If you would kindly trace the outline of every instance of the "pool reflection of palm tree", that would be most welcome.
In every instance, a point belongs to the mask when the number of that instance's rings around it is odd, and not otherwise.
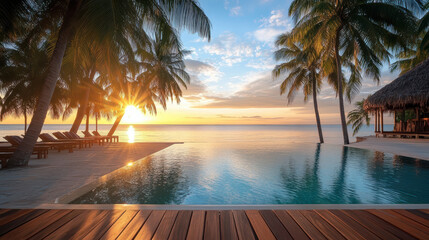
[[[349,147],[343,146],[342,150],[341,161],[340,169],[338,171],[338,176],[335,178],[333,186],[332,192],[327,194],[328,199],[335,202],[329,202],[333,204],[336,203],[338,204],[343,203],[343,204],[348,203],[360,203],[360,200],[357,198],[358,196],[353,188],[346,183],[346,171],[348,159],[349,151]]]
[[[319,178],[319,163],[321,147],[321,144],[317,144],[316,150],[315,151],[313,167],[307,163],[305,167],[305,174],[301,179],[297,176],[295,166],[281,167],[281,179],[282,185],[286,193],[286,198],[277,197],[278,203],[285,204],[295,204],[318,203],[323,200],[323,195]]]
[[[186,195],[188,187],[188,181],[184,179],[182,170],[180,165],[169,165],[163,155],[155,158],[148,157],[140,162],[135,164],[131,167],[125,168],[117,175],[99,187],[74,201],[76,203],[118,204],[122,203],[139,204],[180,204]]]

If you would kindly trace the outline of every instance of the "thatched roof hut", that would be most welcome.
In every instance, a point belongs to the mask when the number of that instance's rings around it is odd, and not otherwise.
[[[404,74],[382,88],[367,99],[364,104],[364,109],[368,111],[373,111],[376,109],[380,109],[385,111],[389,111],[415,108],[428,109],[429,107],[429,58],[416,67]]]

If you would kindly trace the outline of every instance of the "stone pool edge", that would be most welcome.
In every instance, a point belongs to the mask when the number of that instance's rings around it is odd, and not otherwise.
[[[116,209],[125,210],[297,210],[320,209],[346,209],[351,210],[374,209],[429,209],[429,204],[299,204],[257,205],[178,205],[156,204],[43,204],[36,207],[38,209],[79,209],[112,210]]]

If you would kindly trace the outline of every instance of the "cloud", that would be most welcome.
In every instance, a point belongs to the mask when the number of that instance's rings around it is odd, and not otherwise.
[[[264,42],[273,42],[277,36],[292,29],[293,25],[287,17],[283,13],[281,10],[272,10],[270,16],[265,18],[260,19],[259,22],[261,23],[260,28],[253,32],[253,36],[259,41]]]
[[[218,113],[217,118],[221,118],[236,119],[256,119],[267,120],[271,120],[284,119],[284,117],[263,117],[258,115],[254,116],[231,116],[219,114]]]
[[[288,27],[288,28],[292,27],[288,19],[283,13],[281,10],[272,10],[271,13],[270,17],[260,19],[259,22],[261,22],[261,27]]]
[[[239,41],[236,35],[232,33],[227,32],[214,39],[211,43],[204,46],[203,49],[205,52],[211,55],[216,55],[220,56],[222,60],[225,65],[231,66],[236,63],[239,63],[243,61],[243,57],[254,57],[254,51],[251,45]]]
[[[193,106],[196,108],[275,108],[286,107],[286,102],[285,98],[279,95],[279,83],[272,80],[270,72],[263,72],[261,73],[252,73],[247,76],[242,76],[248,83],[243,86],[241,84],[237,84],[237,86],[242,86],[240,90],[228,97],[218,97],[211,102],[211,103]]]
[[[241,11],[241,7],[239,6],[237,6],[230,9],[230,15],[235,16],[236,16],[240,15]]]
[[[263,29],[259,29],[254,32],[254,36],[258,41],[265,42],[274,42],[275,38],[286,31],[278,29],[272,28],[261,28]]]
[[[211,65],[200,61],[189,59],[185,59],[186,70],[189,74],[197,76],[200,79],[206,83],[211,82],[216,82],[221,78],[222,74],[218,69]]]

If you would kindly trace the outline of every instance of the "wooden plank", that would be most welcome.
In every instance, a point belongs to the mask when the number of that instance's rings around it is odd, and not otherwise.
[[[348,210],[350,211],[357,215],[360,215],[363,219],[367,219],[367,221],[369,221],[373,222],[379,226],[380,226],[390,232],[396,236],[401,239],[417,239],[412,236],[406,232],[386,221],[385,221],[378,217],[363,210],[353,210],[355,211]]]
[[[410,209],[406,210],[408,211],[415,215],[419,216],[428,220],[429,220],[429,214],[426,213],[420,210],[414,209]]]
[[[122,215],[126,211],[122,210],[111,210],[113,211],[109,211],[105,218],[104,217],[103,221],[96,225],[83,239],[89,240],[94,239],[98,239],[102,237],[106,232]]]
[[[235,225],[234,218],[232,211],[228,210],[228,211],[223,210],[225,211],[220,211],[220,225],[221,235],[221,239],[225,239],[238,240],[238,237]]]
[[[398,210],[391,210],[393,211],[404,216],[417,223],[420,224],[424,225],[425,227],[429,227],[429,220],[427,219],[414,214],[408,211],[404,210],[396,209]]]
[[[29,238],[30,239],[34,240],[38,239],[42,239],[44,238],[50,234],[55,231],[62,226],[75,218],[81,214],[85,212],[85,210],[73,210],[69,213],[62,217],[58,220],[39,231],[36,234]]]
[[[306,234],[294,220],[286,211],[282,210],[276,210],[272,211],[274,212],[283,225],[287,230],[293,239],[304,239],[302,240],[310,239]]]
[[[168,239],[169,236],[174,224],[176,218],[179,211],[175,210],[170,210],[172,211],[166,211],[157,229],[153,238],[154,239]]]
[[[26,211],[30,211],[29,210],[13,209],[3,209],[3,210],[0,214],[0,223],[7,219],[7,217],[14,214],[18,212]],[[23,214],[25,214],[24,212]]]
[[[336,229],[345,237],[348,239],[363,239],[363,236],[362,236],[354,229],[350,226],[345,223],[339,218],[327,210],[317,210],[316,212]]]
[[[219,211],[207,211],[206,214],[205,224],[204,239],[211,240],[220,240],[220,234]]]
[[[340,219],[346,224],[350,226],[354,229],[359,232],[359,234],[365,238],[366,239],[376,239],[374,240],[380,239],[379,237],[357,222],[352,218],[345,214],[339,210],[330,210],[330,212]]]
[[[301,214],[299,210],[288,210],[287,212],[308,236],[312,239],[326,239],[315,226],[314,226]]]
[[[179,211],[175,222],[169,238],[171,240],[185,240],[187,235],[188,230],[192,214],[192,211],[186,210],[182,211]]]
[[[100,221],[108,212],[101,210],[86,210],[85,212],[79,215],[71,221],[68,222],[50,234],[44,239],[70,239],[83,236],[95,227],[94,222]]]
[[[7,239],[27,239],[34,235],[39,231],[52,224],[67,214],[71,212],[71,210],[50,210],[45,213],[23,224],[4,235],[0,238]]]
[[[365,210],[368,212],[380,218],[401,229],[411,235],[417,238],[424,239],[429,239],[429,234],[426,233],[414,227],[407,224],[401,219],[397,217],[387,213],[383,211],[375,210]]]
[[[48,211],[49,210],[41,209],[37,209],[33,210],[26,212],[27,213],[16,218],[11,221],[8,221],[7,223],[0,225],[0,236],[6,233],[31,220]]]
[[[275,240],[275,237],[269,228],[260,214],[259,211],[255,210],[246,210],[245,212],[256,234],[259,239],[262,239]]]
[[[393,216],[395,216],[403,221],[409,225],[414,226],[412,227],[418,228],[418,229],[429,233],[429,227],[425,226],[423,223],[416,221],[413,220],[393,210],[389,209],[384,209],[386,210],[379,210],[382,211]]]
[[[238,236],[240,240],[247,240],[247,239],[251,240],[255,239],[254,233],[251,226],[249,221],[244,211],[239,210],[236,210],[232,211],[233,214]]]
[[[135,236],[137,239],[142,239],[144,238],[137,238],[137,235],[139,233],[143,230],[143,232],[153,230],[149,227],[152,227],[153,220],[157,218],[159,215],[159,219],[161,222],[162,214],[163,216],[165,211],[158,212],[160,211],[140,210],[136,215],[124,229],[118,237],[117,240],[124,239],[134,239]],[[152,237],[153,233],[151,233],[150,238]],[[142,227],[146,225],[147,226],[143,229],[144,228]],[[153,231],[154,233],[155,231],[156,227]],[[150,223],[149,219],[151,219]]]
[[[359,213],[363,211],[359,210],[334,210],[336,211],[340,211],[344,214],[355,220],[357,222],[366,228],[371,231],[379,237],[385,239],[398,240],[401,239],[397,237],[392,233],[382,227],[379,222],[378,222],[373,219],[366,217]],[[336,212],[332,211],[334,214],[338,214]]]
[[[271,231],[277,239],[293,239],[292,237],[286,229],[273,211],[269,210],[262,210],[260,211],[259,211],[261,215],[270,229]]]
[[[337,239],[345,239],[339,232],[321,217],[316,213],[313,211],[307,210],[303,210],[299,212],[328,239],[336,240]]]
[[[12,210],[4,214],[6,215],[1,218],[0,219],[0,226],[2,226],[24,215],[29,213],[34,210],[30,209],[21,210],[17,209],[19,210]]]
[[[193,211],[191,219],[190,226],[188,230],[187,240],[199,240],[203,239],[204,230],[205,216],[205,211],[199,210],[197,211]]]
[[[166,211],[164,210],[153,210],[146,222],[143,225],[140,230],[135,237],[135,239],[151,239],[153,236]],[[127,235],[129,240],[129,235],[127,234],[123,236],[127,237]]]
[[[119,218],[103,235],[100,239],[116,239],[122,232],[126,227],[139,212],[139,211],[130,210],[126,210],[124,214],[122,214]]]

